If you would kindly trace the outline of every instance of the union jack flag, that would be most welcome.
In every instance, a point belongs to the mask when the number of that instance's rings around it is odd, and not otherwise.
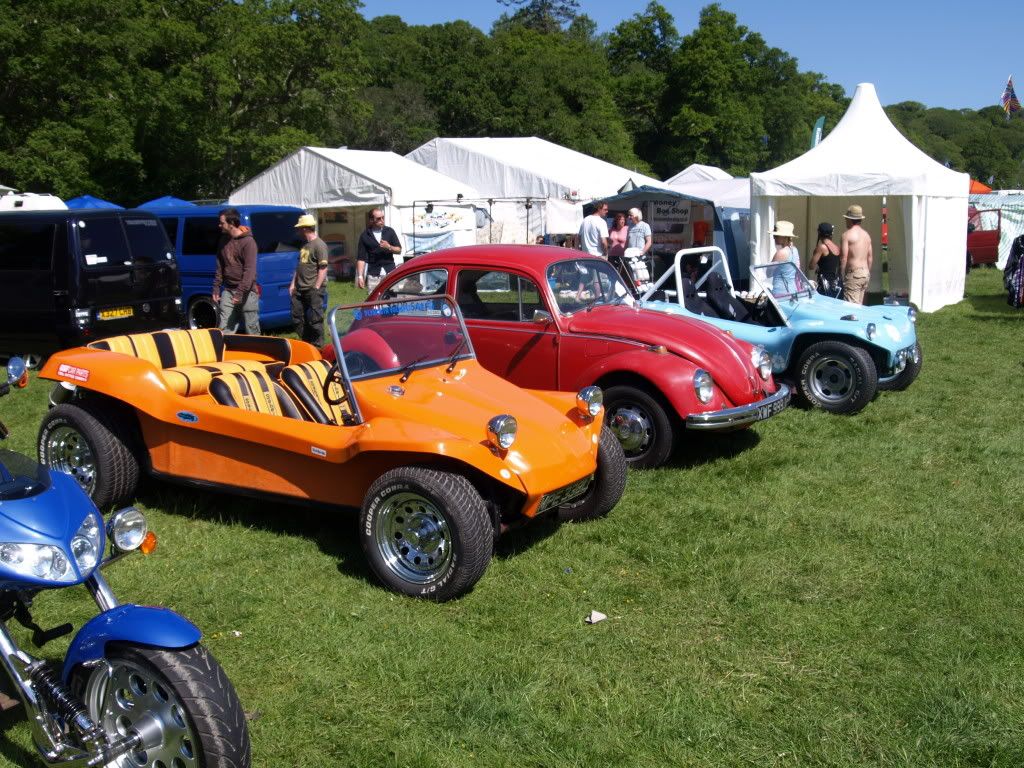
[[[1020,102],[1016,96],[1011,75],[1009,78],[1001,98],[1002,107],[1006,113],[1007,120],[1009,120],[1014,113],[1021,111],[1022,107]]]

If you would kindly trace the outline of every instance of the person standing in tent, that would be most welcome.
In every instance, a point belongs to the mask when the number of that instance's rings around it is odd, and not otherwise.
[[[823,222],[818,225],[818,240],[809,265],[809,269],[815,270],[817,278],[817,289],[820,294],[839,299],[841,288],[839,277],[840,257],[840,248],[832,239],[834,228],[830,222]]]
[[[579,246],[581,250],[593,256],[608,258],[609,234],[606,220],[608,205],[604,202],[597,202],[591,214],[585,217],[579,231]]]
[[[372,292],[380,281],[381,277],[394,270],[396,265],[393,257],[403,251],[396,231],[384,224],[384,211],[379,208],[373,208],[368,215],[368,226],[359,237],[357,250],[356,285],[361,288],[365,287],[368,294]]]
[[[241,225],[241,216],[236,208],[225,208],[219,214],[219,227],[223,237],[217,253],[216,266],[211,295],[213,302],[219,306],[219,329],[234,331],[238,326],[240,321],[244,321],[245,333],[252,335],[260,335],[259,310],[259,287],[256,281],[257,271],[258,248],[249,228]]]
[[[630,225],[627,240],[627,248],[636,248],[640,249],[640,257],[647,260],[652,244],[652,231],[650,225],[643,221],[642,211],[639,208],[635,207],[629,210],[629,217]]]
[[[840,271],[843,282],[843,300],[863,305],[865,292],[868,287],[873,260],[873,254],[871,237],[861,224],[865,217],[861,205],[850,205],[844,215],[847,229],[842,236],[840,258]]]
[[[298,262],[289,287],[289,294],[291,298],[291,312],[296,333],[300,339],[320,348],[323,342],[323,328],[324,306],[327,301],[325,284],[328,266],[328,249],[326,243],[316,234],[316,220],[312,215],[302,214],[295,226],[305,241],[299,252]]]
[[[621,212],[617,212],[614,216],[614,221],[613,225],[609,230],[609,246],[608,253],[609,257],[617,257],[621,258],[624,254],[627,246],[627,242],[628,230],[625,213]]]
[[[772,291],[776,298],[793,295],[797,292],[796,279],[796,268],[787,265],[792,263],[797,269],[800,265],[799,253],[793,241],[796,237],[793,223],[779,219],[771,233],[776,245],[776,250],[771,263],[780,265],[767,270],[773,280]]]

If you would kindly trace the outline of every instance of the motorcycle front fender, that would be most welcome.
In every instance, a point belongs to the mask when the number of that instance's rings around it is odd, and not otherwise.
[[[169,609],[125,604],[97,615],[81,628],[70,645],[63,667],[63,681],[67,682],[71,672],[77,665],[104,657],[108,643],[122,642],[164,649],[180,649],[195,645],[201,638],[201,631],[186,619]]]

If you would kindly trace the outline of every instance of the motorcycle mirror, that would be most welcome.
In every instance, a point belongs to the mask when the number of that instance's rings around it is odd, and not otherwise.
[[[8,359],[7,372],[8,382],[13,385],[19,387],[24,387],[27,383],[27,367],[24,359],[20,357],[15,356]]]

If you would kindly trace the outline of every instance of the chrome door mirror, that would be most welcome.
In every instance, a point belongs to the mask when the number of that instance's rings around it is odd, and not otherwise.
[[[533,313],[532,320],[533,323],[545,325],[551,323],[553,319],[551,314],[545,310],[535,309]]]

